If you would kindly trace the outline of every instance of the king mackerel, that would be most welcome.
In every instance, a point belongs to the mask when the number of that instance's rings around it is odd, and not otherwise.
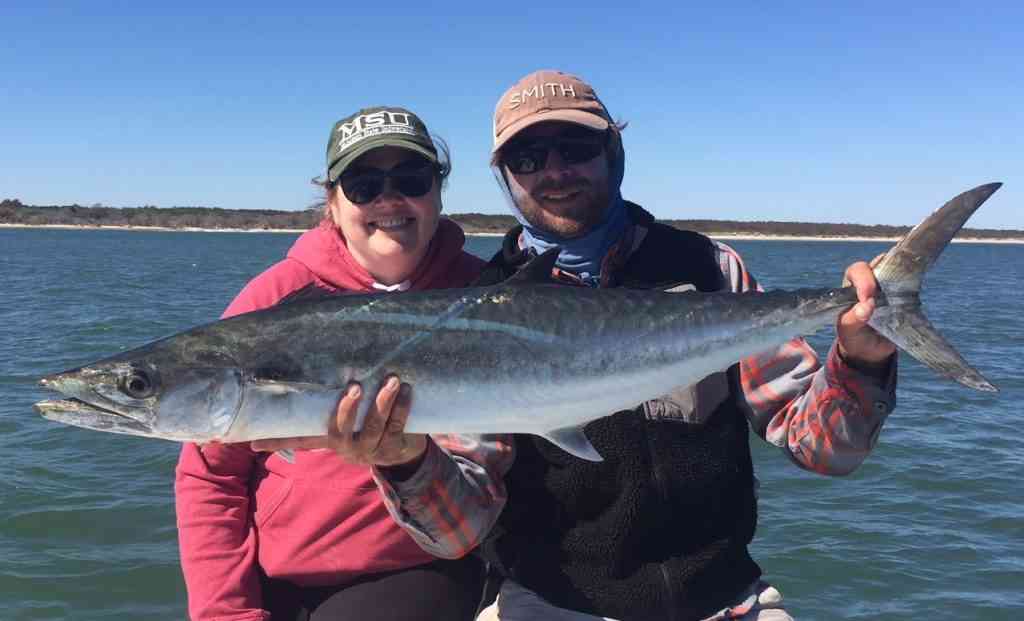
[[[380,295],[354,295],[296,302],[211,323],[85,366],[44,377],[40,384],[69,398],[43,401],[34,406],[47,419],[96,430],[190,442],[231,442],[324,434],[325,418],[349,382],[374,383],[393,373],[418,387],[405,431],[411,433],[528,433],[543,436],[572,454],[590,460],[601,460],[581,430],[588,421],[693,383],[742,359],[833,323],[858,300],[853,287],[745,294],[585,288],[572,290],[548,283],[557,249],[539,256],[517,276],[496,286]],[[1000,184],[991,182],[958,195],[907,234],[873,268],[882,292],[870,326],[940,375],[977,391],[997,390],[944,340],[923,315],[919,293],[924,276],[954,235]],[[585,314],[587,322],[570,320]]]

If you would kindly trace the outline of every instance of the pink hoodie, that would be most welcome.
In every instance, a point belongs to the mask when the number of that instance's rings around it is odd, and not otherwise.
[[[347,464],[330,451],[298,451],[292,464],[275,454],[255,453],[248,444],[199,446],[187,443],[182,449],[176,473],[175,489],[181,563],[188,592],[190,617],[195,621],[266,621],[271,616],[262,607],[259,572],[306,586],[339,585],[360,575],[411,567],[433,560],[389,516],[367,466]],[[224,312],[224,317],[269,307],[291,293],[312,284],[327,291],[371,291],[373,279],[351,256],[337,228],[326,222],[300,236],[284,259],[250,281]],[[471,283],[485,263],[462,250],[465,235],[455,223],[443,218],[421,267],[411,278],[413,289],[460,287]]]

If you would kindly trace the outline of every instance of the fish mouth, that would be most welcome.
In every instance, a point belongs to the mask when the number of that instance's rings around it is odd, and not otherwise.
[[[104,391],[111,392],[120,381],[115,378],[110,378],[108,373],[98,373],[88,370],[74,370],[51,375],[41,378],[38,383],[42,388],[61,394],[61,399],[41,402],[54,405],[48,411],[78,411],[137,420],[139,416],[134,416],[131,410],[138,406],[127,403],[119,403],[108,398]]]
[[[127,420],[135,420],[131,418],[112,410],[106,409],[70,396],[69,398],[60,399],[44,400],[33,405],[41,415],[47,416],[49,414],[75,412],[109,416],[121,418]]]
[[[37,402],[33,407],[43,417],[52,421],[88,429],[107,432],[152,437],[154,432],[150,426],[122,413],[73,397],[68,397],[61,399],[50,399]],[[39,382],[48,388],[57,389],[45,381]]]

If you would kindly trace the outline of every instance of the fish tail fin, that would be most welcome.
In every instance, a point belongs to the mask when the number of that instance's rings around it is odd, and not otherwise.
[[[919,294],[924,276],[954,236],[969,218],[1002,184],[992,183],[980,186],[956,196],[914,228],[882,257],[873,270],[886,300],[880,307],[869,323],[873,328],[922,363],[941,375],[976,390],[994,392],[999,390],[969,364],[962,357],[931,324],[923,312]]]

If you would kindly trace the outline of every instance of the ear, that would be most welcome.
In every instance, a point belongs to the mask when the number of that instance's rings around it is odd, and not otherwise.
[[[336,227],[340,228],[340,224],[336,215],[337,204],[339,199],[340,189],[337,183],[326,187],[326,200],[324,206],[324,219],[330,222]]]

